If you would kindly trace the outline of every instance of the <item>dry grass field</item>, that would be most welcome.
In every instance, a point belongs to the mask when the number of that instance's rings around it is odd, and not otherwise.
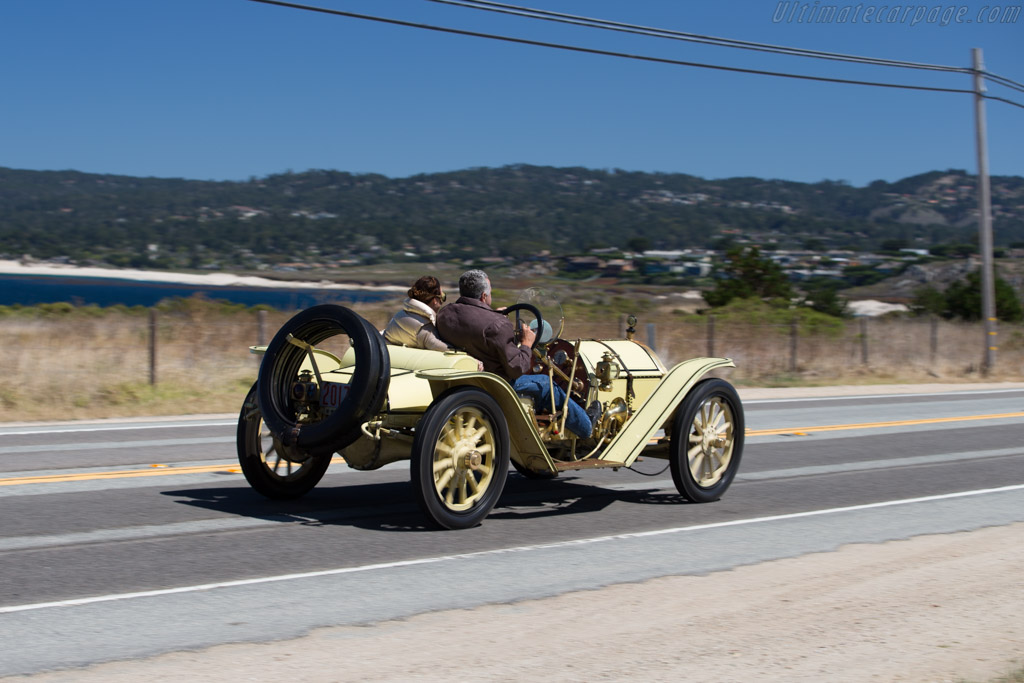
[[[266,311],[262,331],[257,311],[184,303],[157,314],[155,384],[150,384],[150,318],[146,312],[107,311],[100,315],[0,316],[0,422],[54,420],[143,415],[235,412],[256,375],[260,357],[250,354],[247,347],[269,340],[291,313]],[[694,356],[714,354],[733,358],[738,366],[729,377],[740,386],[776,386],[979,381],[984,335],[980,325],[909,319],[849,320],[830,330],[815,332],[786,325],[714,322],[655,308],[641,314],[636,339],[652,343],[667,366]],[[1024,327],[1001,325],[996,369],[987,379],[1005,381],[1024,380]],[[597,319],[587,315],[570,316],[563,337],[602,338],[622,336],[622,314]],[[358,311],[380,329],[386,323],[392,307],[378,304],[355,306]]]
[[[239,409],[244,394],[255,379],[260,357],[250,353],[248,347],[268,340],[292,313],[267,310],[261,331],[258,312],[187,303],[157,314],[156,383],[151,385],[151,318],[146,313],[109,311],[99,315],[0,316],[0,422],[233,412]],[[642,315],[636,339],[652,343],[668,367],[688,357],[712,354],[733,357],[737,367],[729,378],[740,386],[774,386],[979,381],[984,336],[980,325],[898,319],[849,320],[835,329],[815,332],[786,325],[715,323],[654,309]],[[996,370],[986,379],[1006,381],[1024,380],[1024,328],[1001,325]],[[562,337],[607,338],[623,335],[622,314],[606,319],[587,319],[574,325],[570,318]],[[387,322],[391,307],[378,304],[355,307],[379,329]]]

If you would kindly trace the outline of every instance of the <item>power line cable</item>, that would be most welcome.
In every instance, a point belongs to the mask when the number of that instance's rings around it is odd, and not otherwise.
[[[1001,85],[1018,91],[1024,93],[1024,84],[1016,82],[1016,81],[984,71],[982,71],[982,75],[997,85]]]
[[[433,25],[288,2],[284,0],[248,0],[258,3],[395,25],[453,34],[582,53],[623,58],[649,62],[733,72],[822,82],[936,92],[974,94],[974,90],[857,80],[743,68],[649,56],[535,40]]]
[[[437,3],[575,25],[717,46],[751,50],[792,56],[813,58],[873,65],[969,74],[974,73],[971,68],[913,62],[846,54],[738,40],[638,25],[536,9],[485,0],[427,0]],[[982,75],[996,84],[1024,92],[1024,85],[1008,78],[984,71]]]
[[[970,74],[972,70],[968,67],[959,67],[854,55],[814,50],[732,39],[625,23],[531,8],[484,0],[427,0],[437,3],[575,25],[676,40],[780,54],[885,66]]]
[[[1024,104],[1019,103],[1008,99],[996,96],[986,95],[981,95],[985,99],[993,100],[1002,102],[1019,108],[1024,109]]]
[[[534,40],[426,24],[294,3],[281,0],[248,0],[258,3],[402,26],[453,34],[576,52],[623,58],[649,62],[750,74],[823,82],[922,91],[969,94],[977,94],[972,90],[846,79],[742,68],[648,56]],[[982,97],[1024,108],[1022,104],[998,96],[982,95]]]

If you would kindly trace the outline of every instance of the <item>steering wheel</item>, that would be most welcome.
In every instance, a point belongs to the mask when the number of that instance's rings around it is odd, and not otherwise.
[[[504,311],[504,314],[509,315],[515,312],[515,329],[516,341],[519,342],[520,326],[521,318],[520,311],[525,311],[533,315],[536,321],[528,326],[535,330],[537,335],[535,343],[546,343],[550,338],[550,334],[545,335],[544,323],[539,309],[531,304],[525,303],[518,303],[507,307]]]

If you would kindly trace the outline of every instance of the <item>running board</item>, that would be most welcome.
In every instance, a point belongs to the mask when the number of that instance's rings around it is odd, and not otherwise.
[[[561,461],[555,461],[555,467],[558,472],[588,469],[602,469],[611,468],[616,470],[620,468],[626,467],[625,463],[601,460],[588,459],[588,460],[563,462]]]

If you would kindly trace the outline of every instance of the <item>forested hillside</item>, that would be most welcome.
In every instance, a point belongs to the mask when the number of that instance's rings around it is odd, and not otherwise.
[[[972,240],[976,232],[974,179],[962,171],[937,171],[890,183],[879,180],[861,189],[834,180],[811,184],[752,178],[709,180],[687,175],[517,165],[395,178],[330,171],[279,174],[238,183],[100,175],[72,171],[42,172],[0,168],[0,256],[54,258],[153,267],[198,267],[211,264],[248,266],[314,259],[338,263],[386,258],[428,258],[504,256],[527,257],[546,249],[557,256],[603,246],[627,249],[670,249],[711,246],[724,239],[746,238],[783,247],[875,249],[886,240],[903,240],[909,247]],[[1024,177],[992,178],[996,242],[1002,245],[1024,242]]]

